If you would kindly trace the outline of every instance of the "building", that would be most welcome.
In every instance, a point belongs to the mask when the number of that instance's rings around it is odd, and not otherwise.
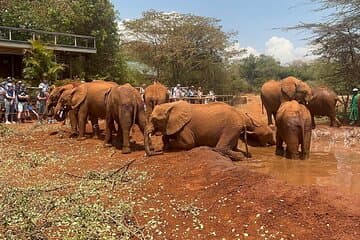
[[[32,47],[28,40],[41,40],[50,49],[54,50],[57,62],[65,64],[67,66],[65,70],[62,74],[61,78],[71,78],[75,75],[78,75],[79,68],[78,63],[84,62],[89,54],[96,54],[96,42],[94,37],[90,36],[53,32],[49,32],[29,29],[8,27],[0,26],[0,78],[4,78],[10,76],[18,79],[22,78],[23,58],[26,49],[30,49]]]

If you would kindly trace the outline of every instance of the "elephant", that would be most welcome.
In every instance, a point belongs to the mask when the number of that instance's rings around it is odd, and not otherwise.
[[[46,114],[50,112],[52,108],[54,108],[56,105],[62,93],[66,90],[72,89],[83,84],[80,82],[74,82],[72,83],[66,84],[62,86],[56,87],[51,91],[48,98],[46,102],[45,113]]]
[[[247,141],[248,145],[255,147],[261,147],[272,146],[276,144],[274,138],[274,132],[272,128],[271,128],[266,124],[260,123],[260,122],[256,120],[247,113],[244,114],[253,122],[254,128],[252,131],[246,130],[247,136]],[[242,140],[246,140],[244,138],[244,134],[242,134],[241,137]]]
[[[112,131],[114,124],[114,120],[118,126],[118,137],[122,144],[122,154],[131,153],[130,147],[130,143],[129,138],[132,125],[136,123],[139,127],[142,132],[144,133],[146,122],[145,112],[144,108],[144,104],[142,100],[139,92],[133,87],[129,84],[124,85],[111,87],[105,94],[106,114],[106,127],[105,146],[111,146],[112,138]]]
[[[238,111],[234,108],[224,103],[194,104],[187,103],[186,101],[175,101],[177,102],[167,103],[155,106],[153,111],[146,126],[144,141],[146,154],[150,156],[154,154],[150,149],[149,141],[152,134],[159,131],[163,136],[164,149],[181,149],[188,150],[198,146],[207,146],[211,147],[216,151],[230,158],[235,161],[243,159],[242,153],[246,157],[251,157],[248,152],[240,151],[237,147],[238,139],[242,133],[246,134],[246,130],[254,130],[254,125],[246,115]]]
[[[44,115],[51,116],[49,113],[55,111],[51,111],[56,107],[57,103],[64,91],[73,89],[74,88],[81,85],[83,83],[79,82],[74,82],[62,86],[56,87],[51,91],[48,98],[46,102],[45,111]],[[70,110],[69,109],[68,114],[70,121],[71,129],[71,133],[70,137],[73,137],[77,135],[77,118],[76,113],[74,110]],[[61,118],[57,117],[55,118],[58,120],[62,120],[66,119],[64,114]]]
[[[317,87],[312,89],[313,97],[309,102],[307,106],[310,111],[312,120],[312,126],[314,130],[315,126],[314,116],[318,115],[321,116],[328,116],[330,119],[330,126],[334,126],[335,123],[337,127],[340,127],[341,125],[340,121],[337,119],[336,114],[336,104],[338,100],[338,98],[335,92],[330,89],[326,87]]]
[[[99,80],[92,82],[84,83],[77,87],[70,90],[66,90],[59,99],[58,103],[55,108],[55,114],[60,118],[64,111],[71,110],[75,110],[78,121],[79,133],[79,139],[85,139],[84,135],[85,133],[85,128],[88,117],[92,123],[93,131],[95,136],[99,137],[99,131],[98,118],[105,119],[106,117],[105,94],[109,88],[119,85],[113,82],[107,82]]]
[[[312,96],[312,91],[309,85],[302,81],[291,76],[280,81],[270,80],[266,82],[262,85],[261,92],[261,97],[262,103],[265,108],[267,113],[268,125],[273,125],[272,118],[273,116],[275,120],[277,110],[279,109],[281,103],[285,101],[295,100],[303,104],[307,104],[311,100]]]
[[[299,159],[297,158],[305,159],[309,158],[312,126],[311,121],[311,116],[310,112],[307,107],[301,104],[294,100],[282,103],[276,114],[276,121],[275,119],[276,127],[276,150],[275,154],[282,156],[284,155],[283,141],[286,143],[286,150],[285,157],[292,159]],[[301,152],[299,156],[299,144],[301,147]]]
[[[169,95],[168,90],[165,86],[158,82],[154,82],[153,84],[148,86],[145,90],[144,95],[144,100],[146,108],[146,115],[147,119],[149,118],[155,106],[161,104],[169,102]]]

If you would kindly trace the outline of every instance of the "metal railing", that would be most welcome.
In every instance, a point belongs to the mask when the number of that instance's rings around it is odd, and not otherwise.
[[[44,43],[51,46],[55,46],[75,48],[80,48],[87,49],[96,50],[96,42],[95,37],[83,35],[71,34],[55,32],[51,32],[21,28],[10,27],[0,26],[0,41],[5,41],[19,43],[29,43],[29,40],[40,40]]]
[[[178,98],[174,97],[170,97],[170,102],[172,102],[182,100],[192,103],[204,104],[212,102],[224,102],[228,104],[230,104],[234,97],[234,95],[217,95],[211,96],[206,95],[199,97],[200,96],[192,97],[182,97]]]

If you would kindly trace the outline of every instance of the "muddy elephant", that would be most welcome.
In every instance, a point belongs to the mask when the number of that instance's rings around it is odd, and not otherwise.
[[[45,113],[46,114],[51,112],[51,109],[55,107],[62,93],[66,90],[72,89],[82,84],[81,82],[74,82],[72,83],[66,84],[62,86],[54,87],[56,88],[52,89],[46,102]]]
[[[263,123],[260,122],[251,116],[247,113],[244,114],[253,122],[254,128],[252,131],[246,130],[247,136],[247,141],[248,145],[255,147],[262,147],[271,146],[275,145],[274,134],[274,133],[273,129],[268,126],[267,124]],[[242,140],[246,140],[244,138],[244,134],[242,134],[241,137]]]
[[[312,126],[314,130],[315,126],[314,116],[328,116],[330,119],[330,126],[334,126],[335,123],[337,127],[340,127],[341,125],[340,121],[337,119],[336,114],[336,104],[338,100],[338,98],[335,92],[330,89],[326,87],[317,87],[312,89],[313,96],[312,98],[307,105],[310,111],[312,120]]]
[[[90,119],[93,128],[93,132],[95,136],[99,137],[99,129],[98,120],[99,118],[104,119],[106,118],[105,94],[110,87],[117,86],[117,84],[113,82],[107,82],[98,80],[93,82],[85,83],[73,89],[65,91],[60,98],[56,106],[55,110],[55,114],[60,118],[64,111],[74,110],[76,114],[78,120],[79,136],[80,139],[84,139],[86,123],[88,118]]]
[[[311,100],[312,96],[312,91],[308,84],[300,80],[290,76],[280,81],[270,80],[264,83],[261,89],[261,97],[262,103],[265,108],[267,113],[268,125],[272,125],[272,116],[275,120],[277,110],[279,109],[281,103],[285,101],[295,100],[301,103],[306,104]]]
[[[163,135],[164,149],[181,149],[188,150],[198,146],[206,146],[213,147],[214,150],[229,157],[233,160],[242,160],[244,155],[250,157],[248,152],[240,151],[237,147],[238,140],[241,134],[246,132],[246,130],[253,131],[254,127],[253,123],[243,114],[239,112],[234,108],[224,103],[196,104],[191,104],[184,101],[176,101],[178,102],[167,103],[155,106],[146,127],[144,141],[146,154],[150,156],[154,153],[150,151],[149,141],[151,134],[160,131]]]
[[[286,157],[292,159],[305,159],[309,158],[310,147],[312,126],[311,121],[311,115],[308,109],[303,105],[294,100],[282,103],[276,115],[276,128],[277,126],[276,135],[276,155],[284,156],[284,152]],[[284,151],[283,145],[284,141],[286,145],[286,151]],[[301,146],[301,151],[299,155],[299,146]]]
[[[81,82],[74,82],[62,86],[56,87],[52,89],[46,102],[45,111],[44,115],[50,116],[54,114],[54,108],[55,108],[60,97],[66,90],[70,90],[82,84]],[[73,110],[69,110],[67,114],[69,116],[71,128],[71,133],[70,137],[72,137],[76,136],[78,132],[77,127],[77,119],[76,112]],[[54,117],[58,120],[64,120],[66,115],[62,115],[60,119],[57,115]]]
[[[149,118],[155,106],[161,104],[169,102],[169,95],[168,90],[165,86],[158,82],[156,82],[151,85],[150,85],[145,89],[144,96],[144,100],[146,108],[146,115],[147,119]]]
[[[122,147],[122,153],[126,154],[131,152],[130,147],[130,132],[133,124],[137,124],[142,132],[144,132],[146,121],[144,105],[139,92],[133,87],[129,84],[124,84],[126,85],[112,87],[107,91],[105,95],[106,113],[106,127],[105,146],[111,146],[112,140],[112,132],[114,124],[114,120],[118,126],[118,139],[120,140]]]

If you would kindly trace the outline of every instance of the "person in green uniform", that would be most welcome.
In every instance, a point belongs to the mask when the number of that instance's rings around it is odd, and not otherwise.
[[[354,125],[359,119],[358,102],[359,96],[358,92],[359,92],[358,88],[355,88],[352,90],[353,94],[351,101],[350,110],[350,115],[349,117],[350,121],[350,125]]]

